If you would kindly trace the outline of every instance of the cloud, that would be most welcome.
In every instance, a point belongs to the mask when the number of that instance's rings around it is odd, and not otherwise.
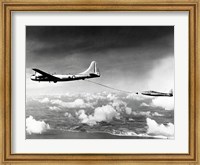
[[[47,98],[45,98],[41,100],[38,102],[44,103],[48,103],[50,100]]]
[[[81,120],[81,123],[85,123],[91,126],[95,125],[96,123],[96,122],[91,115],[88,116],[85,112],[85,110],[80,110],[75,114],[77,115],[79,120]]]
[[[155,45],[160,49],[164,49],[166,46],[169,50],[171,47],[171,43],[173,43],[173,26],[165,26],[167,27],[159,26],[152,26],[148,27],[142,26],[115,26],[114,28],[111,26],[75,26],[66,27],[66,26],[47,26],[27,26],[26,30],[27,36],[27,42],[29,43],[29,47],[26,49],[29,49],[37,54],[38,57],[40,53],[44,54],[47,53],[51,55],[65,53],[69,56],[69,54],[74,53],[81,51],[85,53],[94,53],[97,51],[120,48],[138,47],[144,44],[148,46]],[[160,56],[164,56],[161,53]]]
[[[174,125],[172,123],[168,123],[166,126],[163,124],[158,124],[156,121],[149,118],[146,119],[146,120],[148,128],[147,130],[147,134],[160,136],[173,137],[174,135]]]
[[[151,116],[151,112],[149,111],[145,112],[133,112],[131,113],[135,116],[146,116],[150,117]]]
[[[79,110],[76,114],[81,121],[81,123],[85,123],[89,125],[94,125],[98,122],[102,122],[103,121],[108,122],[112,121],[113,118],[119,118],[120,116],[120,114],[110,105],[104,105],[106,106],[98,107],[94,110],[94,114],[88,115],[85,113],[85,110]]]
[[[66,108],[90,108],[88,107],[92,108],[94,106],[90,103],[83,102],[85,101],[82,99],[77,99],[72,102],[66,102],[56,99],[58,100],[51,100],[52,105],[53,104],[56,104]]]
[[[121,100],[117,99],[115,99],[114,101],[113,99],[112,105],[117,111],[121,111],[125,110],[125,109],[127,105],[127,103]]]
[[[28,116],[30,117],[26,118],[26,130],[28,134],[33,134],[31,133],[40,134],[48,130],[49,128],[50,130],[50,128],[49,124],[47,124],[43,121],[39,121],[35,120],[32,116]]]
[[[77,95],[73,93],[67,92],[63,95],[69,97],[76,97]]]
[[[165,109],[166,110],[173,110],[174,108],[174,97],[157,97],[153,99],[151,105],[151,106],[156,107],[161,107]]]
[[[140,106],[149,107],[149,105],[143,102],[143,103],[140,104]]]
[[[84,120],[85,119],[89,117],[85,114],[85,110],[79,110],[76,114],[80,120]]]
[[[48,108],[53,111],[57,111],[62,110],[58,107],[54,106]]]
[[[110,101],[115,100],[117,99],[117,96],[114,94],[110,93],[107,95],[107,99],[112,100]]]
[[[106,106],[99,107],[95,109],[93,118],[94,120],[99,122],[101,121],[105,121],[110,122],[114,117],[117,118],[118,118],[120,114],[110,105],[106,105]]]
[[[120,112],[125,112],[127,114],[131,114],[132,110],[130,107],[127,107],[127,103],[121,100],[117,99],[114,99],[116,100],[112,100],[114,101],[109,104],[112,105],[112,106],[117,112],[122,113]]]
[[[132,113],[132,109],[129,107],[127,107],[125,108],[126,114],[130,115]]]
[[[156,116],[165,116],[157,112],[153,112],[147,111],[145,112],[133,112],[131,113],[135,116],[143,116],[150,117],[153,116],[151,117]]]
[[[82,93],[81,95],[84,99],[85,100],[89,102],[93,102],[91,101],[95,102],[93,101],[97,102],[99,100],[106,100],[107,98],[107,94],[103,93],[105,92],[102,92],[98,93],[94,93],[96,94],[88,93]]]
[[[155,112],[151,114],[153,115],[151,116],[165,116],[157,112]]]
[[[65,117],[70,118],[73,116],[68,112],[67,111],[64,115]]]
[[[133,100],[141,101],[147,99],[147,97],[142,95],[138,95],[134,93],[131,93],[127,95],[126,98],[126,99]]]

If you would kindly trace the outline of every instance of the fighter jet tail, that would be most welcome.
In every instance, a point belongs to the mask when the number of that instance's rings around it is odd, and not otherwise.
[[[173,90],[172,88],[169,92],[169,95],[172,96],[173,96]]]
[[[92,61],[88,69],[81,73],[79,74],[85,74],[94,75],[92,74],[99,76],[100,76],[100,73],[98,67],[97,69],[97,65],[95,61]]]

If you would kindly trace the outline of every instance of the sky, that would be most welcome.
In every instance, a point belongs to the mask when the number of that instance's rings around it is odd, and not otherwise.
[[[66,74],[70,73],[75,74],[86,70],[92,61],[96,61],[101,74],[101,78],[89,79],[95,82],[101,83],[115,88],[132,92],[138,92],[148,90],[155,90],[163,92],[167,92],[174,87],[174,26],[26,26],[26,91],[27,95],[47,95],[51,94],[80,93],[84,92],[91,93],[106,91],[110,90],[82,80],[81,81],[63,82],[54,83],[44,82],[35,82],[29,79],[34,72],[31,68],[37,68],[52,74]]]

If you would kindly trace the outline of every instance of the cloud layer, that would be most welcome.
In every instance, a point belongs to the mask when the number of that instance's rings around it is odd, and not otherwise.
[[[92,104],[88,103],[87,103],[82,99],[75,99],[74,101],[70,102],[65,102],[58,99],[54,100],[51,100],[50,102],[55,105],[58,105],[62,107],[69,108],[84,108],[93,107]]]
[[[70,131],[105,131],[109,133],[121,136],[137,136],[154,137],[163,138],[168,137],[172,138],[174,134],[174,124],[173,98],[168,99],[168,97],[149,97],[133,94],[117,93],[101,92],[103,93],[90,94],[92,93],[70,94],[62,95],[42,96],[35,98],[27,99],[27,112],[26,116],[30,116],[26,120],[26,130],[28,134],[41,134],[49,129],[54,130],[58,129]],[[48,123],[43,122],[48,120]]]

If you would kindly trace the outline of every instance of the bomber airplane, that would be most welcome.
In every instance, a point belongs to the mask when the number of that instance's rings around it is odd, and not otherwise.
[[[165,93],[154,91],[147,91],[141,92],[142,95],[153,96],[165,96],[172,97],[173,95],[173,90],[172,91],[171,89],[169,93]],[[136,94],[138,94],[137,92]]]
[[[33,69],[35,72],[36,73],[31,76],[31,80],[36,81],[45,81],[52,82],[56,83],[60,81],[69,81],[82,80],[87,79],[100,77],[100,73],[98,67],[97,69],[97,65],[95,61],[92,61],[88,69],[83,72],[74,75],[72,74],[62,75],[54,74],[50,74],[38,69],[34,68]],[[37,74],[38,73],[40,74]]]

